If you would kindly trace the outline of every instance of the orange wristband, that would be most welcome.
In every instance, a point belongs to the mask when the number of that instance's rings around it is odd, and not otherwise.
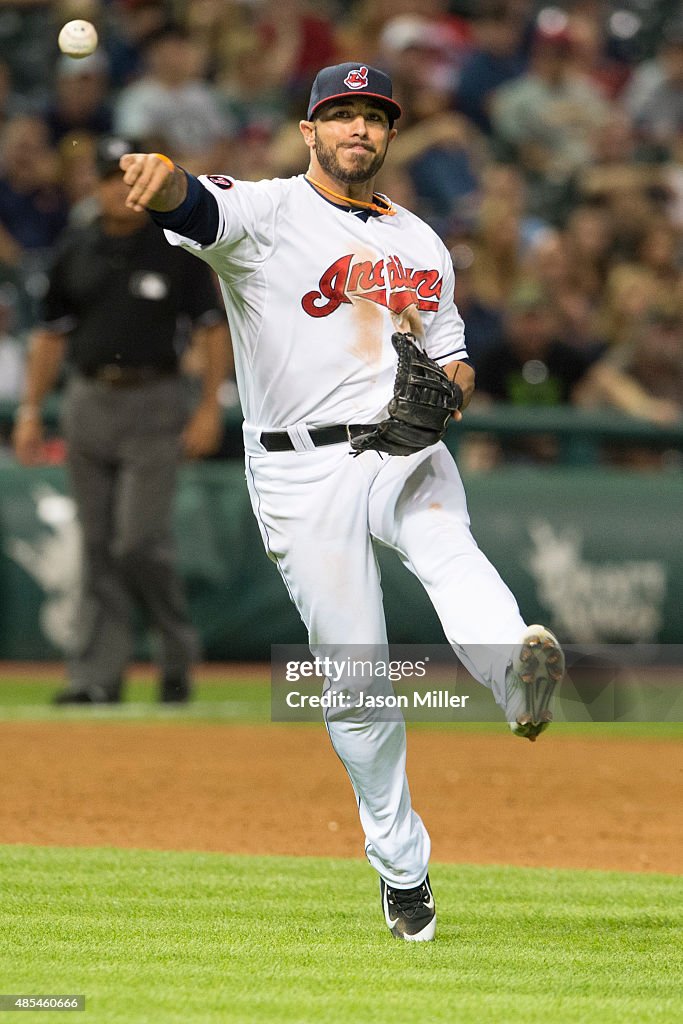
[[[175,170],[175,165],[171,159],[163,154],[159,153],[150,154],[156,157],[165,164],[168,169],[173,173]]]

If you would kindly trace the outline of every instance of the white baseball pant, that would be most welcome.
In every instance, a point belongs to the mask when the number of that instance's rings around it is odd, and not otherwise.
[[[268,554],[273,558],[308,630],[311,653],[344,661],[350,645],[369,645],[375,662],[388,644],[375,543],[392,547],[425,587],[443,626],[446,638],[473,676],[492,690],[498,703],[504,707],[508,649],[518,642],[525,626],[514,597],[475,542],[470,531],[464,489],[454,460],[442,443],[407,457],[386,457],[370,451],[354,458],[345,444],[268,454],[246,432],[247,480],[253,507]],[[405,889],[420,884],[427,873],[430,851],[429,833],[412,807],[405,768],[406,750],[405,724],[398,711],[392,720],[378,720],[376,713],[361,708],[353,716],[331,712],[325,717],[332,745],[346,767],[355,791],[370,863],[390,885]],[[376,679],[374,688],[392,692],[390,682]],[[343,678],[336,685],[347,690],[356,684]]]

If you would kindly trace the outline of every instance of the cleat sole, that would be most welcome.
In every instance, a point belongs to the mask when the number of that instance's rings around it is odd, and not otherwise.
[[[529,627],[513,660],[512,667],[514,673],[523,686],[525,709],[512,726],[515,734],[534,741],[539,734],[546,729],[553,719],[549,706],[557,687],[564,677],[564,656],[556,638],[542,626]]]

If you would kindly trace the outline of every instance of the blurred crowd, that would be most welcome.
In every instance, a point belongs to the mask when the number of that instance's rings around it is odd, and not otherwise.
[[[616,408],[651,423],[676,424],[683,419],[683,14],[678,0],[582,0],[551,6],[524,0],[231,0],[15,0],[0,6],[0,398],[14,398],[21,389],[23,340],[35,321],[51,252],[65,226],[95,217],[93,153],[97,137],[113,131],[135,139],[141,149],[165,152],[192,172],[226,172],[250,180],[303,172],[308,158],[298,130],[314,74],[324,64],[358,59],[389,71],[404,114],[379,183],[385,194],[425,218],[447,243],[456,269],[456,295],[478,379],[477,401]],[[75,16],[94,21],[102,43],[93,56],[78,60],[60,55],[55,44],[60,25]],[[500,449],[490,444],[474,449],[473,465],[500,457]],[[540,447],[527,457],[554,457]]]

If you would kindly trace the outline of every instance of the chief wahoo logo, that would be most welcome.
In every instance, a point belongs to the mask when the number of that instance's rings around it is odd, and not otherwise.
[[[365,66],[361,66],[360,68],[351,70],[344,80],[344,84],[350,89],[357,89],[366,88],[368,84],[368,68]]]

